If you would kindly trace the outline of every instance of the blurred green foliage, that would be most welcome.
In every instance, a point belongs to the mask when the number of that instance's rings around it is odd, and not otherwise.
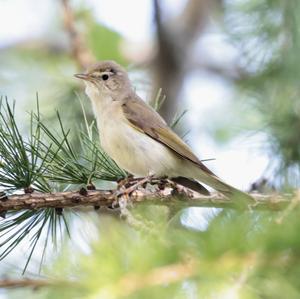
[[[157,225],[157,234],[147,234],[143,231],[138,232],[127,225],[106,217],[99,221],[99,240],[91,242],[89,253],[74,252],[73,247],[65,247],[65,250],[53,265],[49,266],[46,271],[49,275],[50,286],[28,293],[27,298],[103,298],[107,299],[128,298],[218,298],[263,299],[300,298],[300,284],[299,280],[300,268],[299,256],[300,244],[298,233],[300,227],[299,208],[292,210],[288,213],[223,211],[209,222],[206,231],[196,231],[181,227],[175,226],[168,222],[164,209],[155,208],[155,212],[148,218],[151,207],[147,206],[146,210],[139,207],[138,216]],[[19,298],[25,294],[16,292],[12,298]]]
[[[93,24],[89,24],[88,27],[89,29],[87,39],[88,43],[88,47],[92,50],[97,60],[114,60],[121,64],[126,65],[126,59],[121,55],[120,51],[121,43],[123,39],[120,34],[100,24],[95,23]]]
[[[300,91],[298,79],[300,75],[300,61],[299,57],[300,27],[299,19],[300,9],[300,2],[296,0],[287,1],[271,0],[253,0],[237,1],[229,1],[225,6],[225,26],[229,39],[238,49],[240,53],[240,66],[243,70],[237,83],[238,91],[237,98],[245,100],[249,112],[238,110],[243,119],[246,114],[256,112],[260,121],[251,130],[259,130],[269,135],[269,148],[273,154],[280,158],[281,163],[280,168],[286,173],[293,169],[290,182],[294,182],[293,178],[297,175],[299,180],[300,142]],[[238,115],[234,116],[241,119]]]
[[[87,5],[83,5],[76,10],[76,24],[81,25],[83,29],[81,33],[84,35],[87,48],[91,50],[96,60],[114,60],[125,66],[129,63],[128,62],[122,53],[122,43],[124,40],[123,36],[119,33],[101,23],[96,20],[92,10],[87,7]]]

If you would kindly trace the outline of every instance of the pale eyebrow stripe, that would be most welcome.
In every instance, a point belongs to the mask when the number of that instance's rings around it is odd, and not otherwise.
[[[96,71],[92,73],[92,74],[96,76],[100,76],[102,73],[103,72]]]

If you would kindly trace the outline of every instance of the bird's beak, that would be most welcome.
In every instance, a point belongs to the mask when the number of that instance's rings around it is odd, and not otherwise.
[[[89,79],[89,75],[88,74],[80,73],[78,74],[74,74],[75,77],[80,79],[87,80]]]

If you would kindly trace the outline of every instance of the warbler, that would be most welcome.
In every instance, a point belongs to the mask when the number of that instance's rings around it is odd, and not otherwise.
[[[171,129],[160,115],[137,95],[131,83],[126,70],[114,61],[101,61],[91,66],[83,73],[74,76],[85,81],[85,91],[91,101],[94,113],[96,118],[100,136],[100,142],[103,149],[121,168],[138,177],[153,175],[157,177],[167,177],[183,185],[188,186],[201,192],[208,194],[207,189],[198,183],[200,182],[207,185],[226,196],[240,196],[244,198],[251,199],[249,195],[235,188],[224,182],[219,178],[201,162],[188,145]]]

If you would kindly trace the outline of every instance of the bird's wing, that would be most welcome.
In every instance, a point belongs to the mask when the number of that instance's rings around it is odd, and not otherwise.
[[[187,144],[184,143],[180,137],[169,128],[165,122],[157,112],[149,106],[136,96],[131,95],[123,101],[122,106],[123,112],[130,125],[143,132],[152,138],[163,144],[172,150],[177,154],[183,158],[187,159],[194,163],[202,170],[209,174],[214,175],[193,153]]]

